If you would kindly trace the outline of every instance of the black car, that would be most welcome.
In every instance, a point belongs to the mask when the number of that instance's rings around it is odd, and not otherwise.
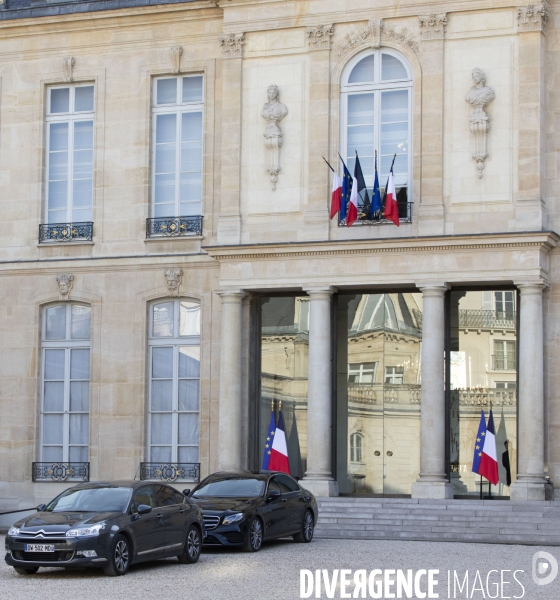
[[[255,552],[259,550],[263,541],[292,535],[295,541],[305,543],[312,540],[318,513],[317,503],[313,495],[302,487],[291,477],[283,473],[267,472],[256,474],[245,471],[219,472],[204,479],[190,494],[190,498],[202,509],[206,534],[202,544],[211,545],[238,546],[249,552]]]
[[[39,505],[37,513],[15,523],[6,535],[6,563],[22,574],[35,574],[40,567],[62,567],[69,568],[102,567],[107,575],[115,576],[125,574],[131,565],[139,562],[174,556],[182,563],[194,563],[199,559],[204,528],[201,511],[196,504],[168,485],[133,481],[82,483],[68,489],[46,505]]]

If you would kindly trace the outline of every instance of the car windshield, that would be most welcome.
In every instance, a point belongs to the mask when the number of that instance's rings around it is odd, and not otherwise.
[[[73,488],[66,491],[49,503],[45,510],[52,512],[124,512],[128,503],[132,490],[125,487],[107,487],[105,488],[98,487],[94,488]]]
[[[194,498],[209,497],[257,497],[263,494],[264,486],[264,481],[256,479],[241,478],[237,479],[229,479],[209,482],[201,485],[193,494]]]

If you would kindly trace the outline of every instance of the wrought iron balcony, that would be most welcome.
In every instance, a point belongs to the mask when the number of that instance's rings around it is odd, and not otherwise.
[[[89,482],[90,462],[32,462],[32,482],[69,482],[73,481],[84,482]]]
[[[498,354],[492,355],[492,370],[516,370],[516,358],[515,354],[506,354]]]
[[[175,217],[168,217],[148,218],[146,222],[146,238],[159,237],[169,237],[186,236],[190,234],[198,235],[202,235],[202,216],[179,216]]]
[[[381,213],[379,219],[371,219],[369,215],[369,204],[365,205],[359,201],[358,206],[358,220],[351,226],[364,225],[380,225],[393,224],[393,222],[385,218],[383,213]],[[412,223],[412,208],[413,202],[397,202],[399,218],[400,223]],[[346,226],[346,219],[338,222],[338,226]]]
[[[466,328],[514,329],[516,326],[516,311],[476,310],[467,309],[469,310],[459,310],[459,327]]]
[[[39,243],[60,242],[83,241],[92,241],[93,231],[93,222],[80,222],[76,223],[41,224],[39,224]]]
[[[140,480],[158,480],[168,482],[181,481],[200,482],[200,463],[148,463],[142,462],[140,465]]]

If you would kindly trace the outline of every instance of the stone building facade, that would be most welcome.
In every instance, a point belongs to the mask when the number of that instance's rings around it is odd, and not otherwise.
[[[560,486],[560,402],[556,347],[560,338],[560,133],[560,1],[516,5],[509,0],[423,3],[368,0],[188,0],[155,4],[141,0],[60,3],[40,0],[3,0],[0,15],[0,508],[24,507],[51,498],[72,481],[164,476],[181,486],[219,469],[260,467],[271,409],[285,413],[292,470],[315,494],[409,495],[422,498],[478,497],[481,485],[469,471],[481,409],[493,410],[500,457],[507,441],[510,483],[504,470],[493,494],[528,500],[549,498],[547,477]],[[362,192],[356,224],[329,218],[331,173],[323,158],[340,167],[339,152],[352,174],[358,152],[371,199],[376,159],[383,192],[393,157],[400,227],[374,213]]]

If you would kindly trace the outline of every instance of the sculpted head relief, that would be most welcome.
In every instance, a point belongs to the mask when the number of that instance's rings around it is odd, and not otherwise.
[[[495,97],[494,90],[490,87],[486,86],[486,74],[479,68],[474,68],[472,72],[472,78],[475,85],[467,92],[466,100],[476,109],[483,110]]]
[[[267,153],[267,170],[270,174],[273,192],[276,188],[276,184],[278,180],[278,174],[280,170],[279,157],[280,159],[279,150],[283,143],[283,134],[279,124],[288,113],[287,107],[279,101],[279,89],[277,85],[273,84],[267,87],[268,102],[264,104],[261,113],[262,118],[266,120],[267,124],[264,134],[265,142],[265,146]]]

